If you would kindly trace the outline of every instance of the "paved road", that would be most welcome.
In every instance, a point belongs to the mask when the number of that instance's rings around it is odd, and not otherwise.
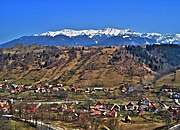
[[[73,103],[86,102],[84,101],[65,101],[51,102],[47,102],[39,101],[35,101],[33,102],[28,102],[26,103],[33,104],[60,104],[69,103]]]
[[[170,130],[180,130],[180,124],[178,124],[174,126],[169,129]]]

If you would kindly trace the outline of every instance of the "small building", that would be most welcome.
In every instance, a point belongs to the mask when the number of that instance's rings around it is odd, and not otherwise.
[[[165,85],[161,87],[160,91],[167,92],[172,92],[173,88],[173,86],[169,86]]]
[[[15,116],[11,115],[2,115],[2,119],[5,120],[10,120]]]
[[[117,117],[117,112],[114,110],[110,111],[108,111],[103,114],[107,117]]]
[[[127,104],[126,106],[128,110],[134,110],[134,103],[133,102],[129,102],[128,106]]]
[[[172,96],[173,99],[180,99],[180,93],[173,93]]]
[[[110,110],[113,111],[111,110],[120,111],[121,109],[121,108],[118,104],[114,104]]]
[[[55,91],[59,91],[59,88],[57,87],[53,87],[52,90]]]
[[[100,116],[101,114],[102,113],[98,110],[95,110],[90,112],[90,116]]]
[[[104,88],[99,87],[95,87],[94,90],[97,91],[104,91]]]

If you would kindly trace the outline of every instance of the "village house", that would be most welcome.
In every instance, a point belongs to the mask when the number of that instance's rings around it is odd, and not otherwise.
[[[109,110],[103,114],[107,117],[117,117],[117,112],[114,110],[110,111],[112,110]]]
[[[59,87],[63,87],[63,84],[61,83],[57,83],[56,86]]]
[[[59,88],[57,87],[53,87],[52,90],[55,91],[59,91]]]
[[[83,92],[89,93],[90,92],[90,88],[88,88]]]
[[[4,89],[5,88],[5,84],[0,84],[0,89]]]
[[[92,109],[90,113],[90,116],[100,116],[102,113],[98,110],[94,110]]]
[[[75,110],[73,106],[69,106],[71,107],[67,108],[67,111],[70,112],[75,112]]]
[[[120,111],[121,109],[121,108],[118,104],[114,104],[110,110],[113,111],[111,110]]]
[[[158,105],[157,107],[156,102],[151,102],[148,107],[149,111],[154,112],[158,112]]]
[[[122,93],[126,93],[127,92],[127,88],[126,87],[122,85],[122,86],[119,87],[119,89]]]
[[[169,86],[165,85],[161,87],[160,91],[167,92],[172,92],[174,87],[173,86]]]
[[[176,92],[172,94],[172,98],[175,99],[180,99],[180,93],[176,93]]]
[[[98,102],[97,103],[95,106],[90,106],[90,113],[91,111],[90,115],[100,115],[107,111],[107,107],[101,102],[100,101]]]
[[[117,88],[105,88],[104,91],[107,91],[112,92]]]
[[[0,108],[2,108],[6,106],[8,106],[8,102],[6,101],[1,101],[0,104]]]
[[[67,110],[68,108],[66,104],[62,104],[61,107],[61,111],[63,112]]]
[[[5,106],[1,108],[1,112],[5,112],[4,113],[8,112],[9,108],[9,106]]]
[[[52,88],[54,86],[51,84],[47,86],[49,87],[47,88]]]
[[[23,88],[22,85],[11,84],[10,89],[10,93],[13,94],[17,94],[21,92],[22,92]]]
[[[168,110],[172,113],[173,116],[178,116],[178,115],[180,111],[179,106],[177,105],[174,105],[170,106]]]
[[[39,91],[41,92],[39,93],[46,93],[47,92],[45,88],[43,87],[41,87]]]
[[[24,88],[25,91],[27,91],[33,88],[31,87],[33,86],[27,85],[25,85]]]
[[[133,102],[129,102],[128,106],[127,104],[126,106],[127,110],[134,110],[135,109],[134,104]]]
[[[145,90],[149,90],[154,88],[150,86],[145,85],[147,86],[143,86],[144,91]]]
[[[152,111],[155,112],[153,111],[157,112],[158,110],[158,106],[157,108],[156,102],[151,101],[149,98],[144,98],[138,102],[138,104],[139,108],[137,109],[143,109],[147,111]]]
[[[94,91],[104,91],[104,88],[98,87],[93,88]]]
[[[31,113],[35,113],[39,112],[39,105],[29,104],[27,104],[27,106],[25,110],[26,113],[30,114]]]
[[[73,92],[82,92],[85,91],[81,88],[76,87],[72,87],[71,90]]]
[[[0,112],[7,113],[9,110],[9,103],[7,103],[12,101],[13,104],[13,101],[11,100],[7,100],[9,101],[0,101]]]

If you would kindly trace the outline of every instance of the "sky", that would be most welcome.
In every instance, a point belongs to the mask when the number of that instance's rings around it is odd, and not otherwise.
[[[156,32],[165,34],[166,33],[180,33],[180,0],[0,0],[0,44],[23,36],[49,31],[53,31],[63,29],[78,29],[76,30],[85,29],[103,29],[109,27],[121,29],[126,29],[128,28],[138,32]]]

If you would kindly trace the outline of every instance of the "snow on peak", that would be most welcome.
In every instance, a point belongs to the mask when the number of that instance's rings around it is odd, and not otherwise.
[[[152,36],[161,36],[163,34],[155,33],[147,33],[147,37]]]
[[[131,38],[132,36],[144,38],[152,39],[156,41],[158,42],[156,43],[162,42],[173,43],[175,41],[180,41],[180,34],[169,34],[151,33],[139,33],[134,31],[130,29],[123,29],[123,30],[112,28],[104,28],[106,29],[99,30],[95,30],[91,29],[87,30],[81,30],[65,29],[57,31],[49,31],[44,33],[38,34],[33,34],[33,36],[49,36],[54,37],[60,35],[62,35],[70,37],[81,36],[85,36],[83,35],[90,37],[88,38],[93,38],[94,36],[98,36],[105,35],[109,37],[110,36],[122,36],[124,38],[129,38],[131,41]]]
[[[50,31],[40,34],[33,34],[33,36],[51,36],[53,37],[59,35],[63,35],[71,37],[75,36],[86,35],[90,37],[91,38],[96,35],[105,35],[114,36],[127,34],[131,34],[135,33],[135,32],[129,29],[119,30],[120,29],[110,28],[104,28],[106,29],[98,30],[91,30],[93,29],[87,30],[79,30],[65,29],[58,31]]]
[[[176,34],[176,37],[180,39],[180,34]]]

